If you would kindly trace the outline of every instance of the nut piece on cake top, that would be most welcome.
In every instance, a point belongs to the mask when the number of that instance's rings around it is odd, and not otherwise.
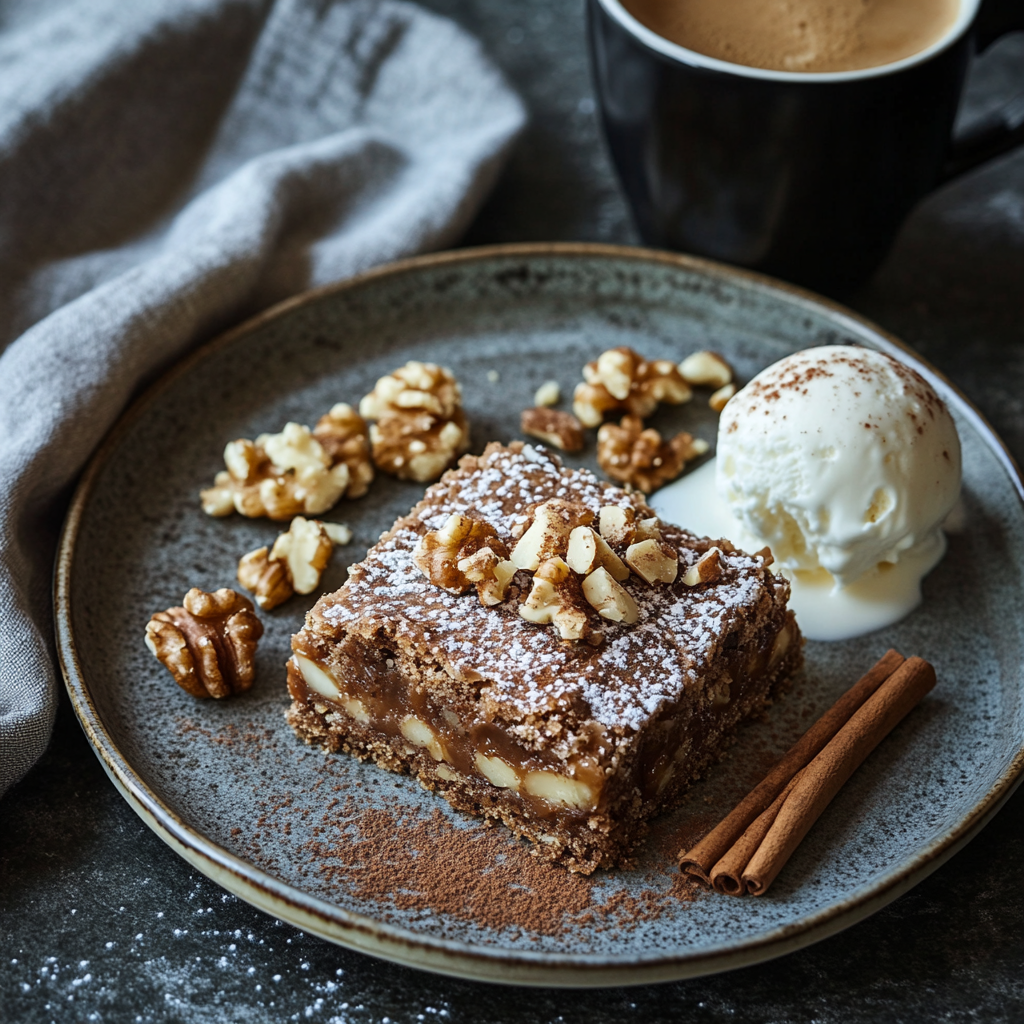
[[[481,603],[487,606],[498,604],[505,599],[509,585],[516,570],[515,564],[509,560],[507,548],[490,524],[459,513],[452,513],[441,529],[424,534],[413,555],[414,562],[431,583],[451,593],[462,594],[475,584]]]

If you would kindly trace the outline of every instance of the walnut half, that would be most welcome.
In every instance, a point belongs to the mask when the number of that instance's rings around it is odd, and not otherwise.
[[[244,692],[252,686],[255,673],[254,654],[263,630],[250,601],[232,590],[223,588],[211,593],[193,587],[185,596],[182,606],[154,614],[146,628],[145,639],[147,647],[171,673],[178,685],[195,697],[224,698]]]
[[[240,585],[253,592],[260,607],[268,611],[282,603],[296,593],[309,594],[318,586],[335,544],[348,544],[352,536],[351,529],[341,524],[326,523],[297,516],[293,519],[287,532],[280,534],[270,550],[265,546],[248,553],[239,562],[237,574]]]

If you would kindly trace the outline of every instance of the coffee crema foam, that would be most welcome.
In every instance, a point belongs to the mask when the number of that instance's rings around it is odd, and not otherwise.
[[[840,72],[874,67],[895,62],[927,48],[943,37],[955,23],[962,0],[622,0],[627,10],[648,28],[672,42],[710,57],[757,68],[796,72]]]

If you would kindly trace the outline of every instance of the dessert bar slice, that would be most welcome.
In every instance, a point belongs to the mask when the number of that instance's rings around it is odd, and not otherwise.
[[[354,566],[344,587],[318,601],[294,641],[288,672],[290,724],[304,740],[413,774],[460,810],[502,820],[512,831],[533,841],[539,854],[583,873],[623,863],[654,813],[678,801],[688,784],[719,756],[738,722],[762,711],[800,662],[802,641],[787,606],[789,583],[769,571],[770,554],[750,555],[657,521],[641,496],[600,482],[589,471],[568,469],[542,448],[490,444],[481,457],[466,456]],[[434,575],[436,557],[459,524],[491,545],[471,559],[452,557],[448,579]],[[568,552],[564,536],[540,536],[538,523],[554,508],[587,544]],[[501,584],[460,589],[457,571],[487,563]]]

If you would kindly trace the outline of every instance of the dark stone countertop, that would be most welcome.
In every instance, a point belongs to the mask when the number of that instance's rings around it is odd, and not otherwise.
[[[1024,1013],[1024,792],[1019,792],[979,837],[940,870],[873,918],[801,952],[728,974],[660,986],[590,992],[502,988],[435,977],[344,950],[268,918],[192,870],[140,822],[108,781],[64,700],[50,749],[35,769],[0,802],[0,1021],[170,1021],[473,1022],[771,1022],[1020,1021]],[[1000,160],[942,189],[915,210],[881,272],[847,303],[912,344],[959,385],[993,423],[1019,461],[1024,457],[1024,152]],[[427,0],[427,5],[458,20],[481,39],[528,101],[533,121],[497,188],[466,238],[467,244],[553,239],[637,241],[600,139],[587,67],[580,0]],[[968,120],[1020,89],[1024,78],[1024,39],[1016,35],[997,45],[976,67],[964,115]]]

